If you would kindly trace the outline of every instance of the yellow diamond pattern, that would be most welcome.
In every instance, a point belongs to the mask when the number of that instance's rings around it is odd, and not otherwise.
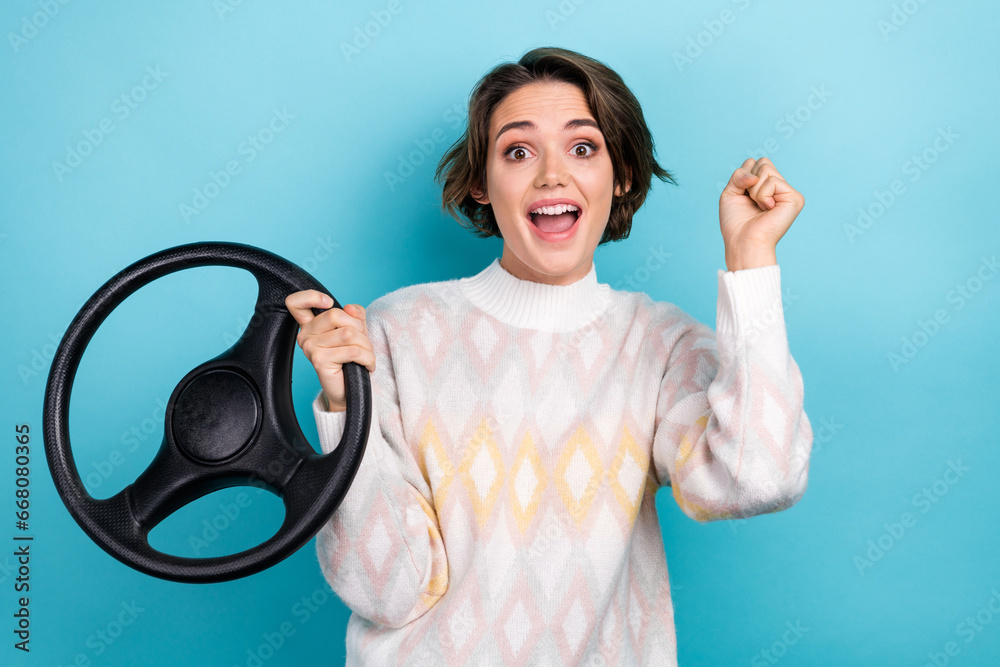
[[[418,464],[425,479],[432,483],[430,472],[436,462],[438,478],[433,486],[433,507],[439,514],[458,474],[466,486],[479,526],[487,524],[506,479],[511,508],[520,532],[525,532],[537,513],[550,476],[530,433],[525,434],[508,474],[504,468],[502,455],[487,418],[483,417],[466,447],[457,471],[449,457],[432,419],[427,421],[418,444],[419,451]],[[552,474],[559,496],[576,523],[582,525],[600,488],[607,482],[630,521],[634,521],[640,509],[645,488],[652,483],[648,474],[649,463],[627,427],[623,432],[618,450],[609,470],[605,471],[596,447],[584,428],[580,427],[571,437],[562,451]],[[643,472],[643,482],[638,490],[626,489],[619,476],[626,465],[635,465]],[[517,490],[518,476],[525,472],[525,466],[529,466],[536,482],[525,504]],[[694,454],[693,444],[685,433],[680,442],[676,470],[680,470]],[[678,486],[672,484],[673,495],[681,508],[689,508],[699,515],[709,515],[707,509],[686,501],[681,496]],[[580,477],[581,454],[591,475],[579,495],[580,479],[575,479],[572,486],[567,477]],[[695,422],[704,430],[708,421],[708,415],[704,415]],[[483,478],[477,485],[476,476]]]
[[[505,475],[501,453],[489,425],[488,421],[484,416],[465,450],[464,455],[459,467],[459,473],[465,483],[479,525],[483,527],[489,518],[504,480]],[[492,467],[492,481],[488,482],[489,486],[482,495],[474,477],[482,476],[483,453],[488,457],[487,463]],[[471,473],[474,466],[477,468],[475,476]]]
[[[719,515],[705,507],[690,501],[683,500],[680,494],[678,485],[672,484],[672,490],[676,501],[681,508],[685,510],[690,510],[694,517],[700,521],[706,521]]]
[[[518,527],[522,533],[526,530],[538,508],[542,497],[542,493],[548,482],[548,477],[530,433],[526,433],[521,445],[515,456],[508,480],[508,494],[511,501],[511,505]],[[535,484],[529,500],[525,506],[521,506],[520,497],[517,490],[517,481],[523,466],[529,466],[535,477]]]
[[[455,474],[453,465],[442,444],[432,420],[428,420],[418,444],[419,450],[418,462],[423,477],[431,483],[426,462],[429,456],[433,456],[441,472],[441,477],[434,489],[434,505],[439,512],[443,506]]]
[[[694,452],[694,445],[689,438],[687,434],[684,434],[681,439],[678,458],[676,462],[676,470],[680,470],[687,463]],[[700,427],[703,432],[706,427],[709,418],[706,413],[696,420],[695,424]]]
[[[559,494],[570,514],[578,525],[583,522],[598,490],[603,474],[603,467],[595,446],[583,427],[580,427],[569,440],[558,460],[554,477]],[[578,502],[566,476],[569,467],[573,463],[578,452],[582,452],[591,471],[591,476]]]
[[[634,522],[640,507],[644,490],[647,482],[649,459],[645,457],[627,427],[623,433],[621,443],[612,465],[610,473],[611,487],[614,494],[628,517],[630,522]],[[622,484],[619,478],[619,474],[626,463],[630,463],[629,459],[642,471],[642,480],[638,485],[638,490],[628,490]]]
[[[447,590],[448,586],[448,567],[431,568],[435,571],[425,588],[421,593],[421,604],[428,609],[440,599]],[[434,509],[418,494],[417,498],[426,516],[431,520],[427,522],[429,537],[432,544],[439,544],[443,542],[438,526],[438,517]]]
[[[683,509],[690,510],[696,519],[701,520],[706,520],[715,515],[709,509],[690,501],[685,501],[681,496],[679,488],[679,484],[672,483],[671,485],[673,494],[678,505]],[[682,437],[679,449],[679,454],[674,471],[678,471],[687,464],[694,452],[694,448],[693,444],[686,434]],[[706,428],[709,417],[706,413],[697,419],[695,424],[703,430]]]

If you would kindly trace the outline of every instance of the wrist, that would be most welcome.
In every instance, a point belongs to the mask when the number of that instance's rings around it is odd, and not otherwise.
[[[324,391],[321,394],[322,399],[322,403],[326,412],[342,412],[346,411],[346,404],[341,405],[339,404],[333,405],[329,400]]]
[[[775,246],[768,245],[756,246],[749,246],[745,245],[734,248],[725,248],[725,260],[728,271],[735,271],[774,265],[777,263]]]

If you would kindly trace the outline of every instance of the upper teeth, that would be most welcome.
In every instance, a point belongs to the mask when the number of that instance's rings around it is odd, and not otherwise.
[[[577,211],[578,209],[576,206],[568,204],[558,204],[560,205],[548,206],[544,206],[530,211],[530,214],[536,214],[555,215],[571,211]]]

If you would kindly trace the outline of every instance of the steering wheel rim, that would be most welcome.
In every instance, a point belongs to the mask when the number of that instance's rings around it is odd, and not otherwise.
[[[120,562],[149,575],[178,582],[207,583],[238,579],[271,567],[307,544],[338,507],[356,474],[366,446],[372,414],[370,377],[365,367],[351,361],[343,366],[347,402],[346,425],[339,446],[330,454],[317,454],[301,432],[291,400],[291,370],[298,325],[283,303],[290,292],[313,288],[332,297],[334,309],[343,307],[313,276],[284,258],[254,246],[224,242],[202,242],[173,247],[138,260],[108,280],[82,307],[67,329],[54,356],[46,386],[43,417],[46,459],[58,492],[68,510],[92,540]],[[93,499],[84,487],[71,453],[68,420],[72,385],[85,348],[108,315],[130,295],[152,281],[181,269],[221,265],[249,270],[259,284],[255,315],[238,340],[225,352],[195,367],[175,386],[164,413],[164,439],[154,459],[133,483],[107,499]],[[272,537],[254,547],[229,555],[207,558],[188,558],[160,552],[149,545],[147,536],[155,526],[182,507],[213,491],[240,485],[260,485],[277,494],[285,505],[285,521]]]

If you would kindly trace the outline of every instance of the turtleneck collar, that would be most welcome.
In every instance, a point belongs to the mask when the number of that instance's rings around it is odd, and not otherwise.
[[[592,262],[589,274],[569,285],[552,285],[521,279],[510,273],[500,265],[501,261],[497,258],[483,270],[474,276],[459,279],[459,288],[474,305],[497,319],[515,327],[553,332],[572,331],[593,320],[605,310],[610,302],[610,286],[597,281],[596,264]]]

